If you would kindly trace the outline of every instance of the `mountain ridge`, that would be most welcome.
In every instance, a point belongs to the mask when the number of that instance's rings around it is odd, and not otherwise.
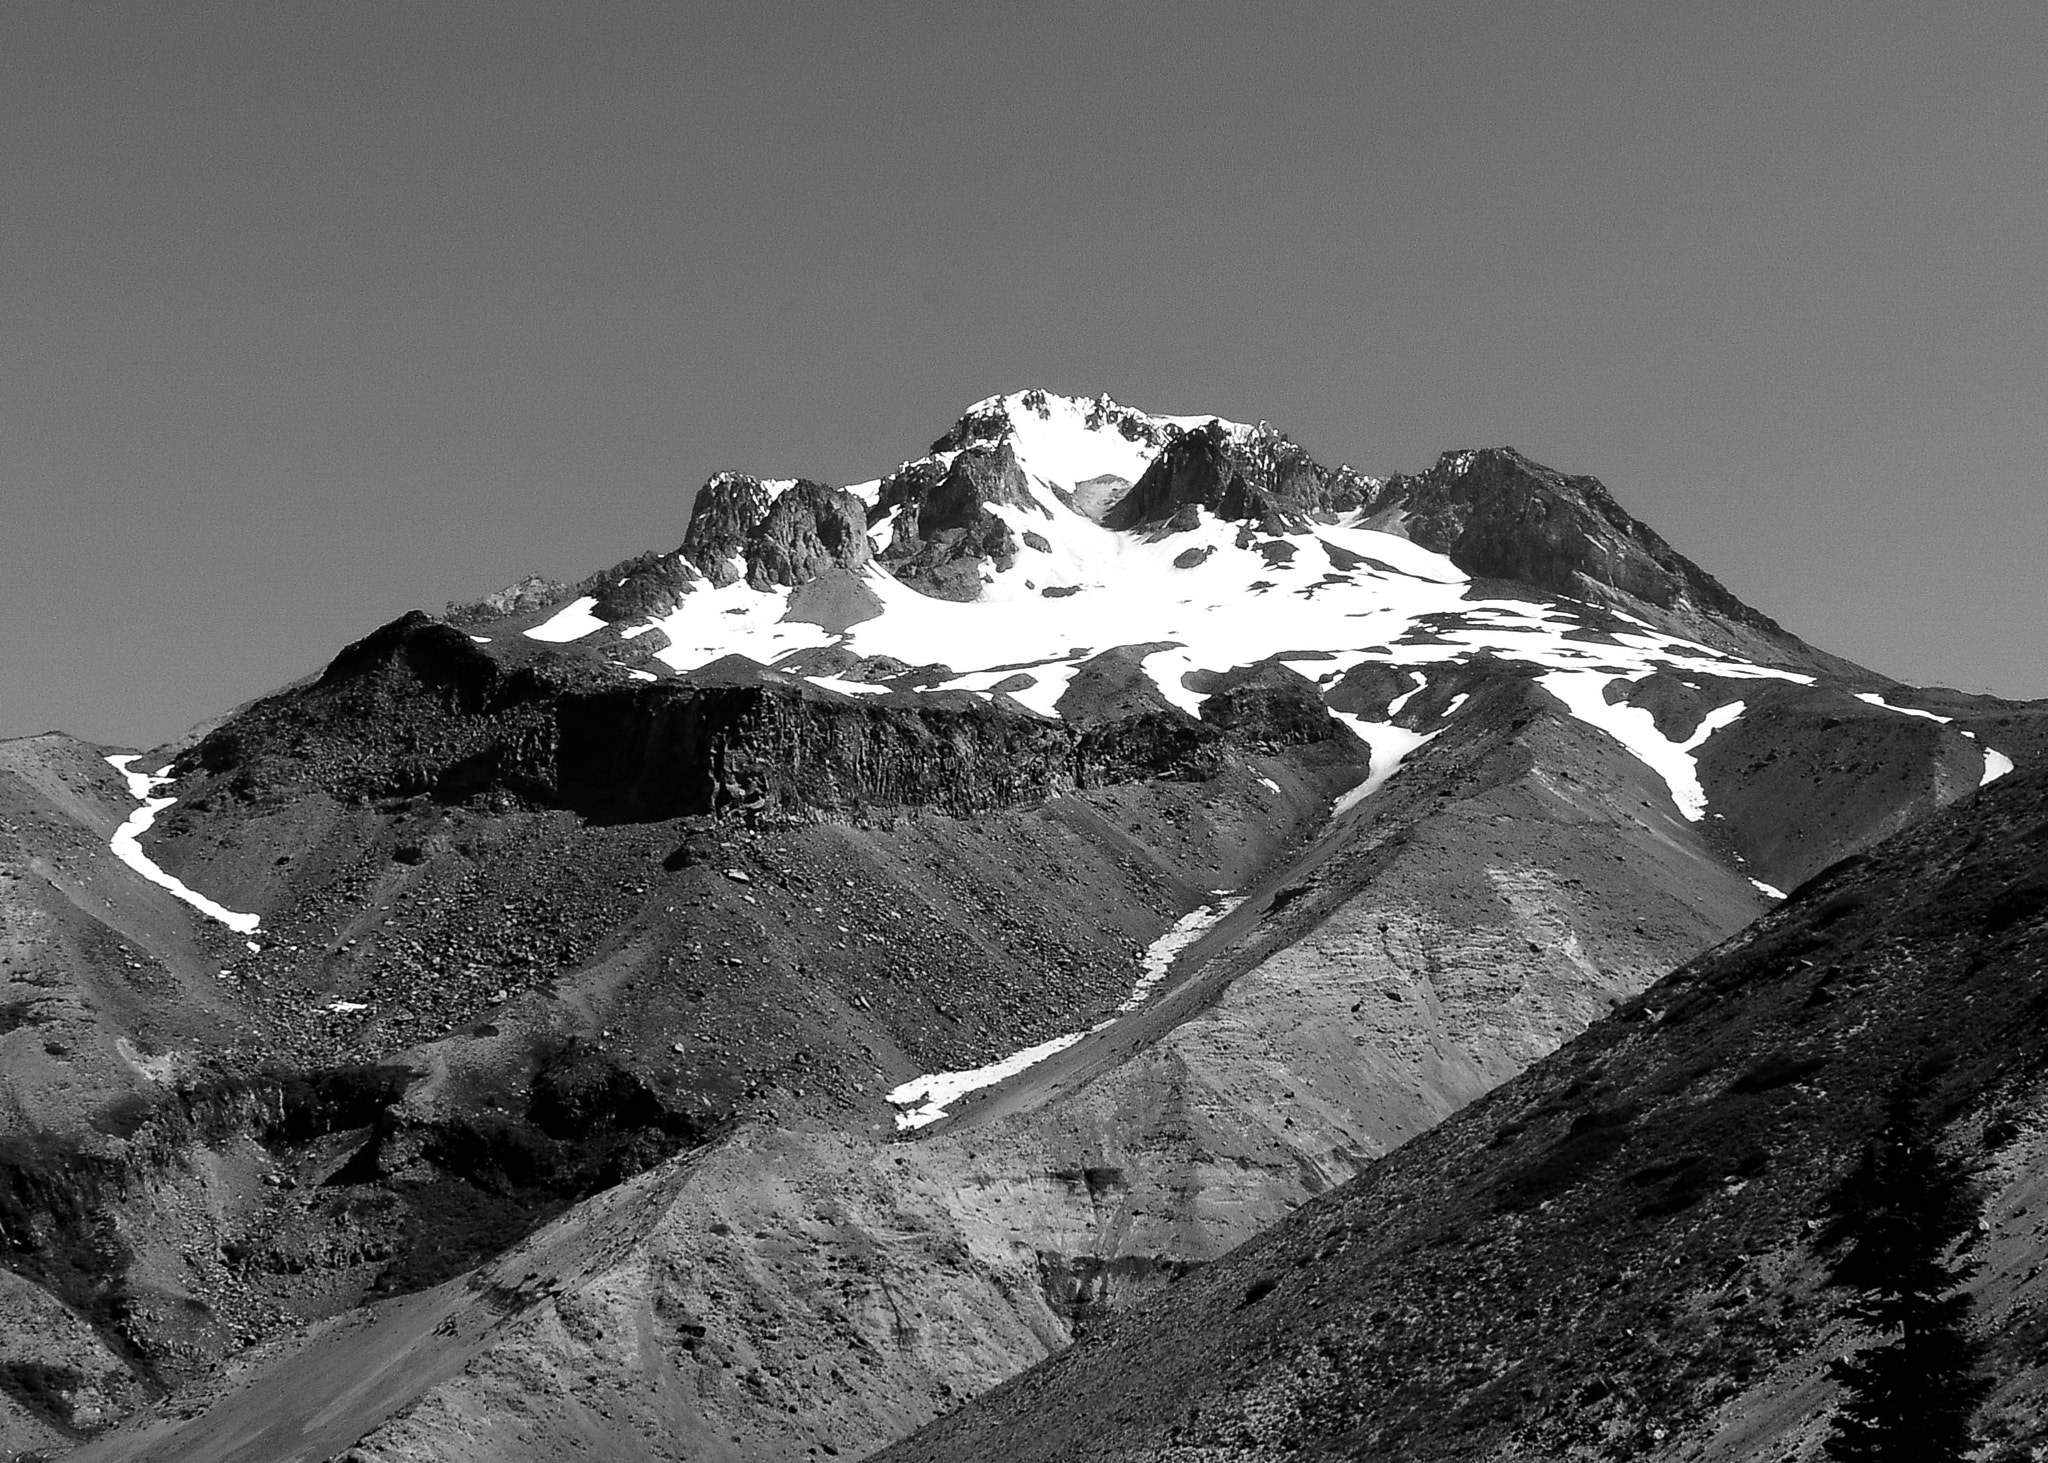
[[[340,649],[327,667],[156,753],[118,756],[63,740],[0,746],[0,905],[27,937],[0,950],[0,1065],[17,1135],[114,1176],[83,1186],[63,1163],[0,1150],[0,1192],[20,1195],[6,1258],[36,1304],[86,1318],[128,1381],[0,1393],[0,1446],[98,1430],[165,1386],[192,1400],[89,1453],[222,1459],[298,1419],[360,1458],[555,1458],[576,1439],[636,1458],[669,1436],[738,1462],[881,1444],[1204,1267],[1518,1073],[1805,882],[2048,753],[2045,708],[1905,688],[1803,645],[1622,512],[1603,488],[1496,450],[1385,482],[1321,465],[1268,424],[1152,415],[1109,401],[1023,391],[978,402],[925,454],[865,483],[716,475],[673,550],[643,553],[569,584],[534,577],[437,618],[414,610]],[[301,1397],[260,1367],[230,1386],[213,1369],[257,1344],[338,1370]],[[372,1386],[354,1326],[433,1361]],[[591,1409],[579,1389],[591,1374],[618,1378],[634,1405]],[[255,925],[244,932],[149,875],[141,862]],[[623,1277],[646,1268],[678,1279],[655,1305]],[[604,1350],[611,1327],[648,1339],[633,1356]],[[384,1400],[356,1417],[343,1399],[359,1385]]]

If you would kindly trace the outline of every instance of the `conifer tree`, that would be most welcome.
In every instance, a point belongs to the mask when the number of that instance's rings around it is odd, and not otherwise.
[[[1979,1267],[1957,1255],[1958,1245],[1975,1231],[1983,1201],[1972,1165],[1941,1153],[1921,1111],[1919,1082],[1901,1081],[1888,1096],[1884,1124],[1832,1195],[1822,1242],[1839,1248],[1828,1265],[1831,1283],[1851,1292],[1837,1311],[1885,1339],[1833,1364],[1832,1373],[1845,1392],[1824,1452],[1838,1463],[1960,1463],[1971,1446],[1970,1417],[1991,1387],[1981,1368],[1982,1344],[1969,1331],[1972,1297],[1961,1287]]]

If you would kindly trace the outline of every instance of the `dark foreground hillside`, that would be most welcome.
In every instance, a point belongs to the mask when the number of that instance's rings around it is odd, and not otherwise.
[[[1989,1164],[1978,1313],[2000,1381],[1982,1423],[2015,1450],[2048,1439],[2040,1340],[2048,1327],[2048,1219],[2042,1214],[2048,1142],[2048,778],[2016,776],[1814,879],[1742,935],[1678,971],[1530,1071],[1151,1304],[878,1456],[890,1463],[932,1460],[1375,1458],[1419,1460],[1816,1457],[1834,1399],[1824,1363],[1858,1339],[1834,1320],[1814,1243],[1823,1197],[1877,1123],[1887,1087],[1916,1066],[1932,1071],[1931,1104],[1951,1149]]]

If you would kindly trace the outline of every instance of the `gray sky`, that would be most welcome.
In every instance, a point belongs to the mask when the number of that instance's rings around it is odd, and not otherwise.
[[[1624,504],[1749,601],[1821,646],[1907,680],[2048,696],[2048,93],[2048,6],[2016,5],[906,5],[122,3],[16,0],[0,20],[0,735],[62,728],[99,741],[150,743],[308,670],[384,620],[539,572],[566,579],[680,540],[693,488],[720,467],[851,482],[920,452],[973,399],[1026,385],[1273,421],[1321,458],[1382,473],[1423,468],[1445,449],[1501,444],[1606,481]]]

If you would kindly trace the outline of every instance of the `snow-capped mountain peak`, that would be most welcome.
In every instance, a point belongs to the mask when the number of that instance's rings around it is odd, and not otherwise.
[[[1249,435],[1253,427],[1211,415],[1161,415],[1122,405],[1106,394],[1084,399],[1033,388],[983,399],[967,408],[950,432],[933,444],[933,456],[1009,443],[1022,471],[1035,480],[1069,491],[1106,477],[1134,483],[1175,435],[1214,423],[1233,435]]]
[[[1667,784],[1675,813],[1692,822],[1709,812],[1694,766],[1704,744],[1771,694],[1809,686],[1838,667],[1738,600],[1620,508],[1595,479],[1563,476],[1504,447],[1446,453],[1426,474],[1382,481],[1322,465],[1271,424],[1149,413],[1105,397],[1073,397],[1032,389],[977,401],[927,453],[852,489],[721,473],[704,486],[679,552],[636,559],[561,595],[548,614],[507,616],[506,629],[646,682],[688,677],[737,658],[836,698],[939,693],[1078,724],[1099,713],[1099,686],[1198,721],[1220,678],[1262,665],[1288,678],[1372,747],[1376,787],[1412,751],[1446,729],[1485,679],[1502,674],[1536,683],[1565,714],[1616,739]]]

